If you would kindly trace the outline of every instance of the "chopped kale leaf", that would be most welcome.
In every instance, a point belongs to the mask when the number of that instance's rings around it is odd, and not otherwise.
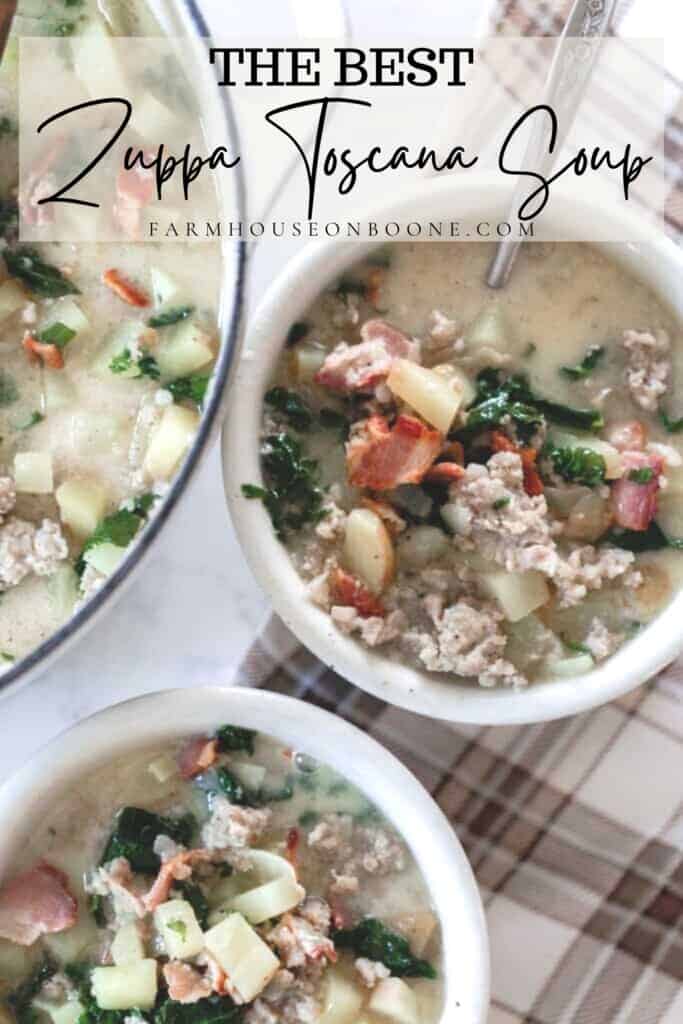
[[[344,275],[339,280],[334,290],[339,297],[345,299],[352,294],[358,295],[364,297],[367,290],[367,286],[365,282],[351,275]]]
[[[31,428],[45,419],[44,415],[38,411],[33,411],[27,419],[27,420],[16,426],[16,429],[23,431]]]
[[[21,247],[14,249],[7,249],[3,254],[10,275],[23,281],[32,293],[41,297],[54,298],[69,294],[79,294],[79,289],[63,275],[59,269],[45,262],[34,248],[27,247]]]
[[[481,371],[477,378],[477,392],[466,421],[466,431],[469,435],[476,430],[487,429],[500,423],[504,416],[510,416],[518,427],[526,428],[542,422],[544,417],[559,424],[585,430],[595,431],[601,429],[604,423],[601,413],[594,409],[578,409],[538,396],[531,390],[527,377],[521,373],[504,379],[498,369],[488,368]]]
[[[407,939],[391,931],[380,921],[374,918],[368,917],[352,928],[332,931],[332,939],[337,947],[352,950],[356,956],[383,963],[395,977],[419,977],[433,979],[437,976],[435,968],[427,961],[413,957]]]
[[[168,310],[150,317],[147,322],[149,327],[156,328],[160,328],[176,324],[188,318],[194,311],[196,307],[189,305],[183,305]]]
[[[159,870],[161,862],[153,848],[155,839],[162,834],[185,846],[190,846],[196,826],[195,818],[190,813],[178,818],[163,817],[139,808],[127,806],[120,811],[116,819],[114,829],[107,842],[101,860],[103,864],[118,857],[125,857],[129,862],[133,871],[143,873],[152,874]]]
[[[569,640],[565,640],[564,643],[567,648],[571,651],[575,653],[586,654],[591,654],[590,650],[585,644],[578,642]]]
[[[289,530],[298,530],[308,523],[319,521],[325,514],[323,507],[324,494],[318,483],[319,467],[316,460],[305,457],[301,442],[287,433],[279,433],[265,438],[261,451],[262,463],[267,486],[265,488],[250,484],[241,485],[244,497],[261,499],[268,511],[278,536],[283,539]]]
[[[39,332],[37,336],[40,342],[54,345],[61,350],[76,336],[77,332],[60,322],[56,322]]]
[[[594,488],[604,482],[606,469],[605,460],[598,452],[586,447],[557,447],[550,441],[543,446],[542,454],[550,460],[555,472],[567,481]]]
[[[653,519],[645,530],[639,531],[628,530],[617,527],[613,527],[602,537],[602,541],[606,541],[624,549],[637,553],[668,548],[683,550],[683,538],[669,538]]]
[[[194,402],[197,406],[201,407],[204,401],[208,387],[211,378],[211,374],[203,374],[197,373],[185,377],[179,378],[165,385],[166,390],[170,391],[173,397],[176,402],[186,400]]]
[[[160,377],[160,370],[156,360],[152,355],[144,355],[137,361],[137,366],[141,376],[145,376],[157,381]]]
[[[197,1001],[193,1003],[182,1003],[169,999],[164,1002],[154,1012],[154,1024],[239,1024],[243,1019],[245,1007],[236,1006],[228,996],[219,996],[215,995]]]
[[[265,805],[290,799],[293,797],[293,787],[292,780],[288,778],[285,783],[280,789],[272,790],[262,787],[256,791],[251,790],[240,782],[233,773],[224,767],[217,769],[216,776],[219,788],[231,803],[241,806],[254,807]]]
[[[308,333],[310,329],[310,325],[303,321],[299,321],[292,324],[286,336],[286,347],[292,347],[302,340]]]
[[[596,346],[589,347],[582,361],[577,366],[562,366],[560,372],[565,376],[573,380],[581,380],[587,378],[602,359],[605,353],[605,346]]]
[[[289,390],[283,387],[278,386],[269,390],[265,395],[265,402],[283,415],[288,423],[297,431],[304,432],[310,428],[313,422],[313,414],[301,397],[297,392]]]
[[[320,819],[320,815],[315,811],[310,810],[304,812],[299,816],[298,823],[302,828],[309,828],[315,826]]]
[[[109,369],[116,374],[120,374],[136,368],[138,377],[145,376],[155,380],[160,379],[160,369],[154,357],[149,355],[143,355],[136,361],[133,360],[131,352],[128,348],[124,348],[120,353],[113,357],[109,364]]]
[[[104,911],[104,900],[103,896],[96,894],[91,894],[88,899],[88,908],[96,924],[100,927],[105,927],[107,922]]]
[[[227,724],[221,727],[216,732],[216,738],[218,742],[218,748],[220,752],[235,751],[242,751],[247,753],[252,756],[254,752],[254,740],[258,733],[254,730]]]
[[[345,442],[348,438],[351,425],[350,421],[340,412],[334,409],[327,407],[323,407],[319,413],[319,420],[320,424],[323,428],[338,431],[341,440]]]
[[[44,983],[50,979],[57,971],[57,966],[51,958],[45,956],[37,968],[8,995],[7,1001],[15,1016],[17,1024],[34,1024],[36,1014],[31,1005],[32,1001],[38,994]]]
[[[677,433],[683,430],[683,416],[673,419],[669,418],[666,412],[662,410],[660,413],[660,419],[666,430],[670,433]]]

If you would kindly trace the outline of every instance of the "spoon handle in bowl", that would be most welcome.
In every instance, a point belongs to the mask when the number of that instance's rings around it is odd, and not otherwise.
[[[554,109],[558,122],[558,133],[553,153],[548,153],[548,126],[545,121],[537,120],[528,142],[523,162],[524,168],[536,170],[545,176],[551,169],[573,122],[598,54],[598,48],[591,44],[587,50],[580,41],[601,39],[606,34],[617,0],[576,0],[558,42],[544,90],[543,102]],[[500,289],[506,284],[514,261],[522,241],[505,239],[498,243],[485,280],[490,288]],[[508,220],[513,221],[524,197],[525,185],[521,179],[511,198]]]

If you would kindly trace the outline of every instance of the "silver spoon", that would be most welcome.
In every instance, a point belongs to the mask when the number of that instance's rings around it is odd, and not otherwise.
[[[598,47],[592,46],[587,60],[577,46],[577,39],[593,40],[605,37],[617,0],[576,0],[559,39],[545,87],[543,101],[553,108],[558,118],[558,133],[553,155],[547,152],[548,131],[547,122],[538,120],[529,140],[523,162],[525,168],[547,175],[552,167],[572,124],[595,62]],[[500,290],[506,283],[522,240],[505,239],[499,242],[488,270],[486,281],[489,287]],[[520,179],[510,202],[508,221],[514,220],[528,186]]]

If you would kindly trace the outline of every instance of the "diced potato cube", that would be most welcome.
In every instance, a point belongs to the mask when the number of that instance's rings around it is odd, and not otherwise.
[[[29,299],[19,282],[15,279],[9,279],[0,284],[0,319],[8,317],[27,304]]]
[[[165,783],[178,774],[178,768],[176,760],[168,754],[164,754],[152,761],[148,766],[148,770],[159,783]]]
[[[94,967],[91,974],[91,984],[94,997],[99,1007],[106,1010],[124,1010],[136,1008],[151,1009],[157,998],[157,961],[153,959],[145,959],[134,963],[117,966]]]
[[[193,441],[200,419],[198,412],[177,405],[171,405],[166,408],[159,424],[154,431],[149,442],[144,462],[144,471],[150,480],[164,480],[170,478]]]
[[[155,352],[155,357],[162,375],[171,378],[181,377],[199,370],[213,360],[214,354],[211,338],[195,323],[186,319],[175,327],[165,331]]]
[[[276,917],[299,905],[305,897],[305,889],[290,878],[280,877],[239,895],[232,900],[231,909],[242,914],[252,924],[259,924]]]
[[[463,406],[469,406],[476,396],[476,388],[474,383],[470,379],[465,372],[452,364],[448,363],[446,364],[437,364],[431,368],[434,373],[444,376],[450,381],[455,389],[462,392],[463,396]]]
[[[280,962],[267,945],[239,913],[232,913],[223,921],[206,932],[204,938],[207,950],[212,954],[229,977],[232,985],[243,1001],[248,1002],[255,998],[266,986],[280,966]]]
[[[97,483],[83,480],[73,479],[64,481],[57,489],[55,495],[59,509],[62,522],[76,533],[79,537],[87,537],[94,531],[105,512],[107,501],[106,493],[103,487]]]
[[[422,956],[437,926],[437,918],[430,910],[419,910],[400,917],[396,922],[397,928],[409,941],[412,952],[418,956]]]
[[[482,347],[494,349],[502,353],[509,351],[511,339],[511,332],[504,313],[499,304],[495,301],[480,312],[471,323],[464,336],[466,345],[470,347]]]
[[[237,762],[231,762],[230,769],[240,782],[251,789],[258,790],[262,786],[266,776],[266,768],[262,765]]]
[[[204,936],[196,918],[193,907],[186,900],[174,899],[161,904],[154,912],[154,923],[163,940],[167,955],[172,959],[186,959],[197,955],[204,947]]]
[[[399,359],[394,361],[387,380],[387,385],[394,395],[406,402],[429,423],[444,434],[448,432],[459,409],[463,403],[464,393],[461,378],[455,376],[451,378],[405,359]]]
[[[79,579],[71,565],[62,564],[48,577],[48,591],[50,599],[59,617],[62,621],[66,619],[72,614],[74,606],[79,598]]]
[[[116,569],[124,558],[127,549],[109,542],[104,542],[91,547],[84,553],[83,558],[86,564],[90,565],[99,572],[107,576],[111,575]]]
[[[381,980],[374,989],[369,1002],[369,1009],[380,1017],[382,1021],[388,1021],[392,1024],[419,1024],[419,1008],[416,996],[412,989],[401,978],[391,978]]]
[[[32,1006],[44,1012],[51,1018],[52,1024],[76,1024],[79,1018],[84,1012],[84,1008],[78,999],[72,999],[60,1004],[50,1003],[46,1000],[34,1000]]]
[[[49,314],[40,324],[40,331],[56,323],[61,323],[78,334],[88,330],[90,322],[75,300],[70,297],[65,297],[58,300],[50,307]]]
[[[115,965],[119,966],[140,961],[145,958],[145,951],[139,928],[135,922],[131,922],[120,927],[116,933],[112,943],[110,952]]]
[[[480,578],[481,586],[500,606],[506,618],[511,622],[516,622],[547,602],[551,596],[545,578],[540,572],[532,571],[519,573],[502,570],[498,572],[484,573]]]
[[[153,143],[157,145],[170,136],[178,129],[177,116],[171,109],[156,98],[148,89],[132,98],[133,103],[133,113],[131,119],[131,128],[148,144]]]
[[[401,535],[397,544],[397,554],[400,563],[413,569],[421,569],[436,561],[445,555],[451,543],[445,532],[437,527],[431,526],[425,524],[412,527]]]
[[[16,454],[14,460],[14,478],[17,491],[35,494],[47,494],[53,492],[53,481],[52,458],[50,454],[45,452],[25,452]]]
[[[150,273],[154,302],[157,307],[165,305],[171,302],[178,295],[178,286],[174,279],[169,276],[166,272],[156,267],[152,267]]]
[[[318,1024],[357,1024],[358,1014],[363,1004],[364,996],[358,985],[354,984],[336,969],[332,968],[326,972],[324,984],[324,1001],[322,1015]]]
[[[348,569],[356,576],[374,593],[379,594],[387,587],[394,575],[395,561],[393,545],[388,532],[381,518],[372,509],[352,509],[347,519],[343,551],[343,560]]]
[[[62,373],[48,373],[43,376],[43,387],[45,410],[48,414],[60,409],[73,408],[77,400],[77,392],[71,380]]]
[[[310,383],[322,366],[326,357],[326,353],[324,349],[315,348],[309,345],[299,345],[291,350],[290,358],[291,372],[298,382],[305,383]]]
[[[570,677],[583,674],[591,671],[594,667],[594,662],[592,657],[588,654],[577,654],[577,655],[547,663],[547,669],[552,675],[562,677]]]

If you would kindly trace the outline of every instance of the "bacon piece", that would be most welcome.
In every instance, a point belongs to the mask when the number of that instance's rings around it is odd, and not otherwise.
[[[638,451],[644,449],[647,441],[646,429],[642,422],[636,420],[617,424],[610,428],[606,439],[620,451]]]
[[[217,740],[202,736],[199,736],[189,741],[181,750],[178,758],[179,770],[183,779],[190,779],[204,771],[215,762],[217,755]]]
[[[102,278],[103,283],[108,287],[124,301],[130,305],[142,308],[150,305],[150,301],[146,293],[125,279],[116,268],[110,268],[103,273]]]
[[[151,202],[155,193],[155,180],[152,172],[137,165],[130,170],[123,168],[119,171],[116,183],[116,199],[113,209],[114,221],[128,237],[134,238],[139,237],[141,221],[141,212],[145,205]]]
[[[64,366],[64,360],[63,355],[59,347],[54,344],[41,342],[31,334],[26,334],[22,340],[22,344],[28,356],[30,362],[34,363],[39,362],[53,369],[62,369]]]
[[[356,578],[338,567],[333,570],[330,580],[330,589],[333,603],[339,605],[355,608],[359,615],[366,618],[379,616],[383,617],[385,613],[382,603]]]
[[[216,859],[216,852],[200,848],[187,851],[183,851],[162,864],[159,872],[151,888],[142,898],[142,903],[148,912],[154,911],[159,905],[167,900],[171,889],[175,881],[185,881],[190,877],[195,864],[211,862]]]
[[[450,441],[445,444],[441,452],[441,456],[459,464],[459,465],[464,466],[465,459],[464,452],[464,447],[460,441]]]
[[[30,946],[43,935],[57,933],[67,930],[77,923],[78,905],[68,888],[68,880],[65,874],[46,862],[41,862],[35,867],[13,878],[0,889],[0,937],[23,946]]]
[[[196,1003],[201,999],[209,997],[213,991],[212,980],[208,975],[203,975],[188,964],[174,959],[164,965],[163,970],[164,978],[168,987],[168,994],[171,999],[183,1004]]]
[[[493,431],[491,435],[491,443],[494,452],[509,451],[519,455],[522,463],[524,491],[530,496],[537,496],[543,494],[544,488],[542,480],[536,466],[537,450],[531,447],[525,448],[519,447],[500,431]]]
[[[626,529],[637,531],[644,531],[657,513],[657,496],[660,486],[659,478],[663,468],[663,461],[660,456],[637,451],[623,452],[622,458],[624,472],[621,478],[614,483],[611,489],[610,501],[616,524]],[[644,469],[652,471],[652,478],[643,484],[629,478],[631,472]]]
[[[427,472],[424,477],[425,482],[447,485],[461,478],[465,475],[465,470],[461,465],[451,462],[442,462],[433,464]]]
[[[347,444],[346,451],[347,474],[351,484],[380,491],[389,490],[406,483],[419,483],[440,453],[443,440],[441,433],[430,429],[421,421],[411,416],[399,415],[391,429],[383,416],[375,415],[367,420]]]
[[[342,342],[328,355],[315,377],[315,381],[333,391],[342,393],[355,392],[372,392],[376,386],[387,378],[394,361],[398,358],[410,358],[415,356],[418,347],[405,334],[385,321],[374,319],[365,322],[360,330],[361,342],[353,345]]]

